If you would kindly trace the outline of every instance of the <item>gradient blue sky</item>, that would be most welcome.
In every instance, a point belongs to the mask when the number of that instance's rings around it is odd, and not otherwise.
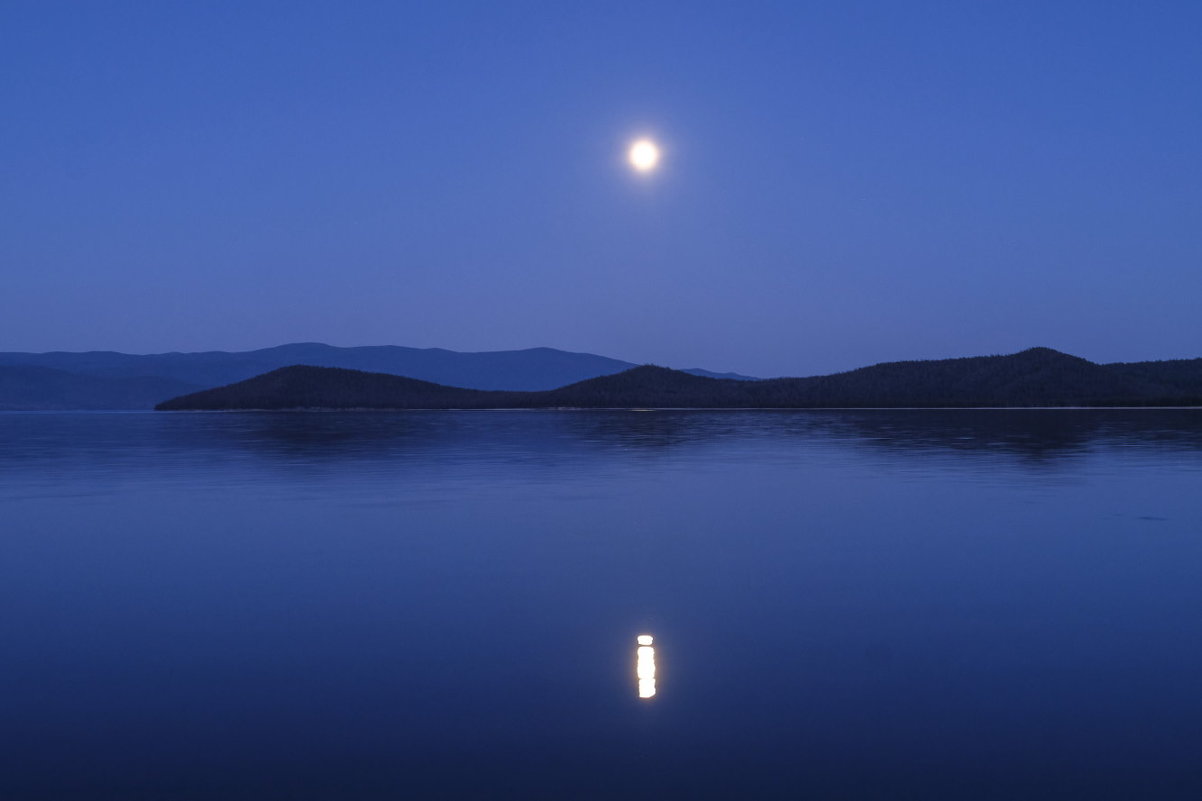
[[[1202,2],[467,3],[463,2],[0,2],[0,350],[243,350],[297,340],[487,350],[545,345],[629,359],[767,375],[827,372],[879,361],[996,353],[1044,344],[1100,361],[1202,356]],[[626,142],[647,132],[665,147],[664,169],[645,181],[622,163]]]

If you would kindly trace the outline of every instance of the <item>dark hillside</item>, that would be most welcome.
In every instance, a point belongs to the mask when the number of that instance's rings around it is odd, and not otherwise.
[[[162,410],[204,409],[209,410],[258,409],[267,410],[319,408],[478,408],[486,405],[489,399],[503,400],[509,393],[455,388],[393,375],[335,368],[298,365],[283,368],[227,386],[194,393],[160,403],[155,409]]]
[[[759,382],[768,405],[795,406],[883,406],[906,407],[939,406],[1022,406],[1115,405],[1165,396],[1166,388],[1138,377],[1119,374],[1084,359],[1046,348],[1034,348],[1011,355],[884,363],[834,375],[802,379],[776,379]]]
[[[1115,363],[1104,365],[1106,369],[1132,379],[1164,387],[1174,395],[1202,398],[1202,358],[1197,359],[1152,361],[1131,363]]]
[[[1104,366],[1046,348],[1034,348],[1013,355],[886,363],[830,376],[747,381],[708,378],[649,365],[540,392],[510,392],[469,390],[389,375],[331,368],[299,366],[284,368],[239,383],[178,398],[159,405],[158,409],[435,408],[722,408],[906,407],[1188,405],[1202,404],[1202,381],[1192,381],[1186,365],[1173,368],[1171,383],[1164,369],[1127,370]]]
[[[544,393],[536,393],[538,406],[549,406],[609,408],[618,407],[656,407],[660,408],[683,407],[738,407],[755,405],[754,387],[760,382],[741,380],[708,378],[653,365],[644,365],[613,375],[591,379]]]

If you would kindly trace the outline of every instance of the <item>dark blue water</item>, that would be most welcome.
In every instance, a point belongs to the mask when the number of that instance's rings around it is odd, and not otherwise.
[[[1202,411],[855,412],[503,412],[371,414],[0,414],[0,799],[569,799],[1196,799],[1202,797]],[[634,636],[655,635],[657,695],[637,698]]]

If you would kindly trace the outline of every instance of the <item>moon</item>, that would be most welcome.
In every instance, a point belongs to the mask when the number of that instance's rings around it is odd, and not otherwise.
[[[656,168],[660,160],[661,155],[659,146],[650,139],[643,138],[635,141],[631,144],[628,153],[628,159],[632,167],[637,171],[643,173],[649,172]]]

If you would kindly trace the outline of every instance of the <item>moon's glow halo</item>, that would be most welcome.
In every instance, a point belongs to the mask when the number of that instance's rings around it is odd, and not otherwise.
[[[661,155],[659,147],[649,139],[643,138],[635,141],[631,144],[628,153],[628,158],[631,165],[638,172],[648,172],[652,170],[658,165]]]

